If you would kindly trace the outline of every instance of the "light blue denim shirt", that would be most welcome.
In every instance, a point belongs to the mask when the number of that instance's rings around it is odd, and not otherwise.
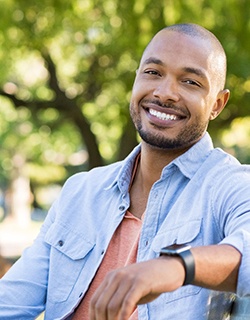
[[[37,238],[32,246],[24,251],[23,255],[0,282],[0,319],[33,319],[44,310],[46,320],[70,319],[73,312],[82,299],[102,260],[111,238],[129,206],[129,196],[128,189],[135,158],[140,150],[139,145],[125,160],[111,165],[94,169],[87,173],[76,174],[66,182],[57,201],[52,206]],[[210,138],[207,133],[198,143],[163,169],[161,177],[153,186],[150,192],[140,239],[137,260],[141,261],[157,257],[161,248],[174,243],[189,243],[193,246],[199,246],[222,243],[232,244],[243,254],[242,264],[240,268],[237,293],[242,296],[250,293],[250,167],[242,165],[234,158],[219,149],[214,149]],[[187,285],[173,292],[163,294],[153,302],[138,307],[139,320],[181,320],[201,320],[206,318],[209,290],[195,286]]]

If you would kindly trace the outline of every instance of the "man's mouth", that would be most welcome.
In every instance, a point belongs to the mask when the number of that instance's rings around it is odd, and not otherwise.
[[[173,121],[178,119],[176,115],[172,114],[165,113],[157,111],[153,109],[149,108],[149,113],[154,116],[161,120],[169,120]]]

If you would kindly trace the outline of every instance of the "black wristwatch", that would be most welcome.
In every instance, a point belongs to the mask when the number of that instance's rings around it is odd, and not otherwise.
[[[185,277],[183,285],[191,284],[193,282],[195,274],[195,262],[192,254],[190,250],[192,246],[185,244],[176,244],[162,248],[160,252],[160,256],[164,255],[171,256],[177,256],[181,258],[183,262],[185,270]]]

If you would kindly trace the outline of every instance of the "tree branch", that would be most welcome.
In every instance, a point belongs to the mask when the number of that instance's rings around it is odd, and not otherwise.
[[[0,95],[6,97],[12,101],[12,102],[16,108],[22,107],[26,107],[30,109],[42,109],[53,108],[54,106],[54,102],[52,101],[47,101],[29,100],[25,100],[18,98],[13,94],[10,94],[1,89],[0,90]]]
[[[84,115],[79,107],[77,102],[77,98],[73,99],[69,99],[66,95],[64,91],[60,89],[58,78],[57,79],[56,67],[49,54],[45,52],[42,55],[46,62],[48,71],[50,76],[48,82],[49,87],[55,94],[55,99],[50,101],[30,100],[24,100],[17,97],[16,95],[8,93],[1,89],[0,90],[0,95],[4,96],[10,99],[13,103],[16,108],[25,107],[30,109],[37,110],[49,108],[53,108],[61,111],[61,115],[63,113],[67,119],[71,119],[75,125],[78,129],[82,137],[83,142],[86,146],[89,156],[89,169],[103,164],[103,160],[100,154],[96,137],[91,130],[90,124]]]

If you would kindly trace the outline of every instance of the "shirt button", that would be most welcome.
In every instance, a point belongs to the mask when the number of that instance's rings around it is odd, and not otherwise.
[[[63,240],[59,240],[58,243],[58,244],[61,248],[64,244],[64,241]]]
[[[120,205],[119,208],[120,211],[124,211],[125,210],[125,206],[124,205]]]

